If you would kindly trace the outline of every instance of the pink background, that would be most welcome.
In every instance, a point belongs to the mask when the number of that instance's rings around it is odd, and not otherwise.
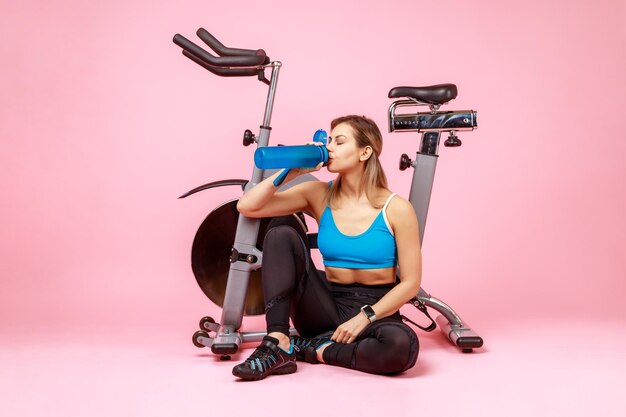
[[[466,381],[469,373],[491,381],[484,392],[498,392],[500,377],[539,379],[552,388],[578,379],[567,367],[577,364],[586,378],[599,383],[584,390],[591,396],[573,410],[584,414],[601,404],[605,415],[624,414],[610,388],[626,368],[621,340],[626,329],[626,197],[624,192],[626,141],[622,138],[620,112],[626,92],[626,7],[623,1],[397,1],[375,2],[324,0],[303,4],[278,0],[225,2],[81,1],[0,1],[1,71],[0,83],[1,202],[0,301],[1,386],[8,398],[27,401],[32,382],[23,365],[43,376],[38,390],[59,399],[52,375],[81,384],[68,377],[71,371],[47,368],[59,360],[81,370],[94,354],[89,343],[109,346],[97,361],[98,382],[128,380],[128,374],[106,374],[108,360],[145,363],[148,370],[157,362],[193,361],[188,374],[176,386],[143,385],[147,391],[121,398],[121,405],[173,391],[191,414],[192,381],[231,383],[228,366],[194,350],[189,340],[201,315],[221,315],[199,289],[190,268],[190,250],[195,231],[211,208],[240,194],[236,187],[207,191],[181,201],[176,197],[197,185],[224,178],[250,178],[253,149],[240,146],[243,129],[258,130],[268,88],[254,79],[217,78],[185,58],[170,39],[178,32],[195,41],[195,29],[205,27],[228,46],[265,49],[272,59],[283,61],[272,123],[271,143],[300,144],[335,117],[349,113],[366,114],[378,122],[386,140],[382,158],[392,189],[407,198],[412,173],[396,169],[400,153],[415,154],[419,135],[386,133],[389,88],[400,85],[458,84],[459,96],[446,108],[478,110],[479,130],[460,134],[461,149],[442,148],[424,242],[424,289],[448,303],[486,339],[481,367],[444,342],[440,334],[424,335],[421,357],[431,383],[439,381],[442,399],[453,378]],[[541,400],[528,391],[474,398],[475,404],[496,410],[520,399],[519,411],[540,414],[569,400],[565,390],[552,395],[533,384]],[[557,381],[523,373],[549,366],[561,359]],[[356,379],[355,373],[311,367],[311,376]],[[29,415],[45,409],[9,401],[3,406],[13,414]],[[168,404],[129,408],[133,414],[168,414]],[[533,362],[507,374],[494,358],[510,364],[513,356]],[[180,355],[166,359],[156,354],[164,346]],[[115,404],[100,409],[102,415],[121,415]],[[247,328],[260,328],[261,317],[246,320]],[[393,396],[403,392],[419,378],[401,384]],[[446,377],[445,368],[455,362],[455,373]],[[61,405],[64,415],[82,412]],[[376,384],[380,377],[367,376],[364,383]]]

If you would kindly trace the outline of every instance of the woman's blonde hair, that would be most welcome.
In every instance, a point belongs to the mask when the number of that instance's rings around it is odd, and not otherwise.
[[[335,118],[331,123],[331,130],[337,126],[344,123],[348,125],[352,128],[358,149],[368,146],[372,147],[372,154],[365,162],[365,167],[359,190],[364,193],[374,208],[382,208],[382,205],[375,204],[373,201],[375,191],[380,188],[387,189],[387,179],[379,160],[379,156],[382,151],[382,136],[378,127],[374,121],[364,116],[352,115]],[[341,193],[342,182],[341,173],[333,182],[331,187],[327,195],[327,202],[332,208],[336,208],[338,199]]]

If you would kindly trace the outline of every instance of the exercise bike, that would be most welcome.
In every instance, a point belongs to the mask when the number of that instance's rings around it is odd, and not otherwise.
[[[226,360],[237,351],[242,343],[261,341],[266,331],[240,332],[243,316],[264,314],[264,302],[261,283],[262,243],[271,219],[252,219],[239,214],[236,208],[237,199],[220,205],[207,216],[196,233],[192,247],[192,270],[201,289],[211,301],[222,308],[222,315],[219,323],[209,316],[200,319],[200,330],[193,333],[192,342],[196,347],[210,347],[213,353]],[[477,127],[477,115],[475,111],[439,111],[440,106],[457,97],[457,88],[452,83],[426,87],[395,87],[389,93],[389,98],[396,98],[389,108],[389,132],[422,132],[420,146],[413,161],[404,153],[400,160],[400,169],[414,168],[409,200],[414,207],[419,223],[420,244],[423,237],[434,178],[441,134],[445,132],[450,135],[443,145],[451,147],[461,146],[461,141],[456,135],[456,131],[470,131]],[[243,136],[244,147],[256,143],[258,147],[268,146],[271,129],[270,125],[279,72],[282,65],[280,61],[271,61],[264,51],[226,47],[205,29],[201,28],[196,33],[199,38],[218,55],[213,55],[179,34],[174,35],[173,42],[182,48],[183,55],[214,74],[224,77],[255,77],[269,87],[262,124],[258,136],[246,129]],[[439,326],[449,340],[465,353],[483,345],[483,340],[447,304],[422,290],[409,302],[431,319],[431,324],[425,328],[404,317],[408,321],[427,332]],[[244,193],[277,170],[261,170],[255,166],[250,180],[232,179],[211,182],[191,190],[178,198],[185,198],[200,191],[223,186],[241,186]],[[281,186],[278,192],[305,181],[318,181],[312,174],[305,174]],[[429,106],[430,112],[400,113],[399,108]],[[307,233],[306,220],[302,213],[295,213],[294,220]],[[433,321],[426,307],[434,309],[441,314]],[[310,246],[315,248],[316,234],[308,234]],[[266,71],[270,71],[270,77],[266,77]]]

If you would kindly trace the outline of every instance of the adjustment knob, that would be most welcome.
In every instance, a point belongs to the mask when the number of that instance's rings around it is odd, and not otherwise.
[[[399,168],[402,171],[406,170],[409,166],[410,167],[413,161],[410,159],[408,155],[404,154],[402,154],[400,159]]]
[[[449,137],[443,144],[447,147],[458,147],[462,145],[462,141],[456,136],[455,132],[450,132],[450,136]]]
[[[256,141],[256,136],[248,129],[246,129],[243,136],[243,144],[244,146],[248,146]]]

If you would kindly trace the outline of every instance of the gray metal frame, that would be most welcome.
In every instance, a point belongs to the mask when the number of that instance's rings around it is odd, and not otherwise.
[[[411,165],[414,169],[409,199],[416,213],[419,223],[420,245],[422,244],[435,174],[438,154],[424,154],[417,151],[416,156]],[[424,289],[420,288],[417,299],[428,307],[432,308],[442,314],[436,320],[440,328],[449,340],[464,351],[470,351],[474,348],[482,347],[483,340],[460,317],[449,305],[427,293]],[[437,132],[437,142],[441,135]],[[424,140],[425,132],[421,138]]]
[[[207,323],[204,330],[216,332],[216,336],[213,338],[202,335],[193,336],[196,342],[207,347],[211,347],[212,351],[217,354],[228,355],[236,352],[241,343],[261,340],[265,332],[253,332],[247,333],[239,332],[243,318],[246,293],[248,286],[250,272],[261,267],[262,261],[262,252],[257,249],[256,245],[260,224],[260,219],[250,218],[240,215],[237,225],[233,247],[237,252],[251,255],[245,260],[238,260],[231,263],[225,293],[220,323]],[[282,63],[275,61],[263,67],[271,68],[271,77],[264,115],[263,123],[260,128],[260,132],[256,140],[258,147],[268,146],[271,130],[270,124],[280,67]],[[251,181],[245,187],[246,192],[275,171],[263,171],[254,165]],[[312,175],[304,175],[285,185],[279,189],[283,190],[302,182],[316,180]]]

